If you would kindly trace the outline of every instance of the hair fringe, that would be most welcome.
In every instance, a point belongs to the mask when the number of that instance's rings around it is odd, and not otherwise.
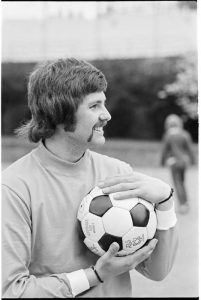
[[[14,130],[14,134],[20,137],[22,137],[28,139],[30,142],[29,135],[30,129],[32,126],[32,119],[28,121],[24,124]]]
[[[38,124],[35,122],[33,118],[31,120],[27,121],[28,122],[24,124],[15,130],[14,132],[17,136],[22,137],[29,140],[30,142],[37,143],[43,138],[44,138],[44,135],[48,137],[50,137],[54,132],[54,130],[45,130],[45,128],[39,128]],[[46,132],[47,131],[49,132]]]

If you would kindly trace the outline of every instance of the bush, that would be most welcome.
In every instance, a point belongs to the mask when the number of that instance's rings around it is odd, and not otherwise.
[[[158,93],[165,85],[174,81],[176,77],[177,71],[175,67],[178,57],[171,57],[173,58],[143,59],[107,60],[95,60],[90,62],[105,73],[108,83],[108,89],[106,93],[108,110],[111,112],[112,118],[105,130],[106,130],[106,137],[141,139],[155,140],[161,138],[163,131],[163,123],[166,116],[169,112],[183,114],[182,108],[178,106],[174,97],[163,102],[157,97]],[[30,113],[27,107],[27,93],[26,88],[28,76],[36,63],[2,63],[2,134],[5,135],[13,134],[14,129],[26,120],[30,118]],[[193,124],[192,127],[188,121],[188,130],[194,133],[193,137],[196,142],[197,139],[198,124]]]

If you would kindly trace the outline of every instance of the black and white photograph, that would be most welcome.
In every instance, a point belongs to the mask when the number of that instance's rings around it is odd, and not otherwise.
[[[13,298],[176,298],[199,298],[199,135],[198,66],[199,62],[198,1],[1,1],[1,293],[2,299]]]

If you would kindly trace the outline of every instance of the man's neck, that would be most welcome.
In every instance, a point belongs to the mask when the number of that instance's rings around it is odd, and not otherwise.
[[[80,147],[80,146],[73,142],[68,140],[68,138],[64,137],[62,138],[55,135],[55,136],[45,140],[44,143],[45,147],[51,152],[58,157],[69,162],[75,162],[79,161],[84,154],[86,150],[86,148],[84,149]]]

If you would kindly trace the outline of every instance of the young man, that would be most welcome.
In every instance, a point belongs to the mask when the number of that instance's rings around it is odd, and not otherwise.
[[[39,146],[34,150],[14,163],[3,172],[2,181],[2,212],[2,227],[3,297],[30,297],[34,298],[61,297],[126,297],[131,296],[131,285],[129,271],[134,268],[145,276],[154,280],[162,280],[171,270],[176,252],[177,244],[176,218],[170,186],[162,181],[133,171],[127,163],[88,150],[93,145],[102,145],[105,141],[103,128],[111,118],[105,106],[105,93],[107,85],[104,75],[97,69],[89,63],[71,58],[40,64],[30,76],[28,87],[28,102],[32,115],[31,121],[19,130],[19,134],[27,134],[31,142],[39,142]],[[123,257],[116,257],[119,247],[117,243],[113,243],[105,254],[100,258],[87,249],[79,237],[78,230],[78,223],[76,217],[79,204],[89,191],[97,185],[102,188],[104,193],[115,193],[117,199],[122,199],[139,196],[155,204],[158,221],[156,235],[147,245],[133,254]]]
[[[188,166],[195,163],[195,159],[194,154],[192,148],[192,140],[190,135],[187,131],[183,129],[183,121],[178,115],[172,114],[166,117],[165,124],[165,129],[166,131],[163,137],[163,143],[161,159],[161,164],[164,165],[166,164],[170,169],[178,198],[179,206],[178,212],[183,213],[187,213],[189,210],[189,205],[186,192],[185,185],[185,176],[186,170]]]

